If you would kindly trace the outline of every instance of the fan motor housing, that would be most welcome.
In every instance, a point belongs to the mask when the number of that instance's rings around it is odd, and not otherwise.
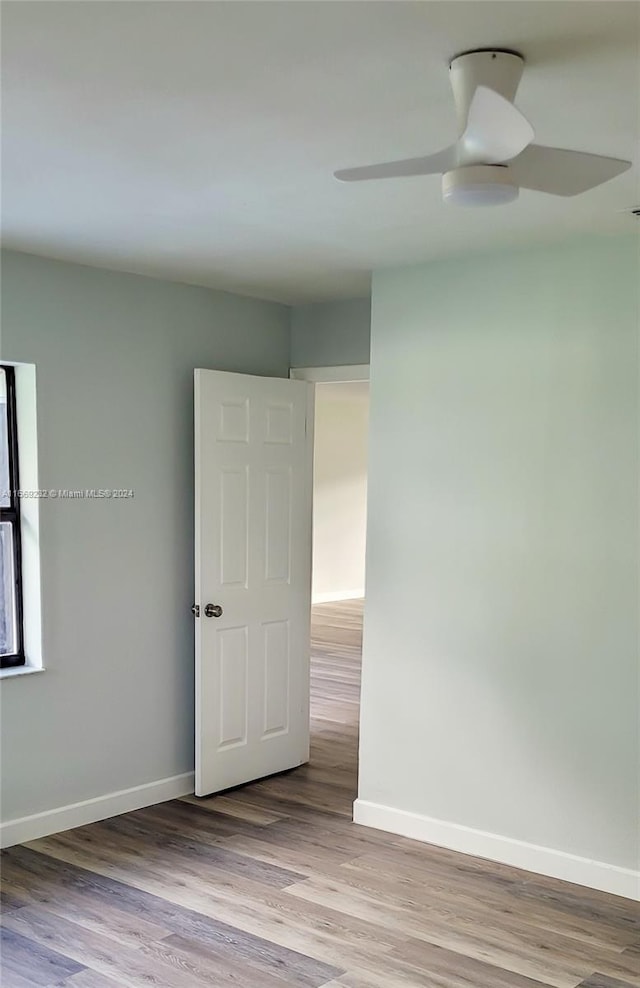
[[[442,194],[445,202],[463,206],[485,206],[507,204],[518,198],[519,189],[510,176],[508,167],[497,165],[472,165],[455,169],[445,173],[442,178]]]
[[[497,49],[482,49],[462,53],[455,57],[449,65],[449,73],[456,109],[459,133],[462,133],[466,125],[470,103],[478,86],[485,86],[497,92],[512,103],[521,79],[524,67],[524,57],[517,52]]]

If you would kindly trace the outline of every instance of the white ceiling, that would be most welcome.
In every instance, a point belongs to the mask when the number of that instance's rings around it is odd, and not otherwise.
[[[435,151],[457,136],[446,65],[454,54],[473,47],[497,46],[520,50],[528,60],[517,101],[536,129],[538,142],[639,160],[639,6],[636,2],[528,0],[454,2],[187,2],[11,2],[2,4],[3,51],[2,220],[4,244],[16,249],[293,302],[367,294],[371,269],[416,262],[442,255],[553,239],[587,231],[605,234],[638,228],[622,210],[640,201],[639,166],[608,184],[569,201],[526,191],[515,204],[491,210],[464,210],[442,204],[437,176],[344,186],[332,178],[333,169]]]

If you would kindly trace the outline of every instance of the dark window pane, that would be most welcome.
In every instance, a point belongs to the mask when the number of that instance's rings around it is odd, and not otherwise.
[[[0,507],[10,507],[10,500],[6,493],[10,487],[9,460],[8,432],[7,421],[7,396],[6,379],[4,370],[0,368]]]
[[[0,368],[0,667],[23,665],[25,661],[23,645],[22,616],[20,531],[20,503],[13,490],[19,487],[17,455],[17,437],[14,370],[6,365]]]
[[[16,610],[14,544],[12,522],[0,522],[0,655],[11,655],[16,653],[18,648]]]

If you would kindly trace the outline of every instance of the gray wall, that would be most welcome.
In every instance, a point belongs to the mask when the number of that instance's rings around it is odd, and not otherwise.
[[[2,682],[2,816],[7,820],[190,771],[193,766],[193,621],[189,611],[193,592],[193,509],[192,374],[195,366],[286,377],[289,364],[289,312],[285,307],[196,288],[6,252],[3,258],[1,358],[37,364],[40,482],[42,488],[134,488],[134,499],[41,502],[44,674]]]
[[[638,241],[605,239],[459,260],[375,274],[373,288],[367,583],[362,706],[360,798],[376,803],[629,868],[638,868],[639,803],[638,642]]]
[[[291,366],[296,367],[308,367],[368,364],[370,355],[370,339],[371,305],[369,298],[301,305],[291,309]]]

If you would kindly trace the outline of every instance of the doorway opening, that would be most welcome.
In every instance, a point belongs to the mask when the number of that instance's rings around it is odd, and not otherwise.
[[[353,801],[357,796],[358,750],[363,617],[365,585],[367,459],[369,403],[369,367],[336,367],[291,372],[293,376],[313,381],[315,388],[313,516],[313,551],[310,686],[310,759],[308,770],[310,777],[321,786],[327,809],[351,817]]]

